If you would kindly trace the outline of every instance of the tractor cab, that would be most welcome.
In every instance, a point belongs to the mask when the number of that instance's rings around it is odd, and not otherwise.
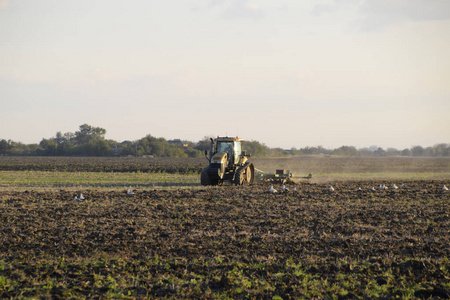
[[[211,144],[210,160],[217,154],[223,153],[227,153],[227,165],[233,165],[239,163],[242,152],[241,147],[241,139],[235,138],[216,138]]]

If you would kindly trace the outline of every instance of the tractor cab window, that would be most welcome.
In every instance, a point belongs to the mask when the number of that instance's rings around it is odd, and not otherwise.
[[[235,163],[239,163],[240,159],[240,156],[242,151],[241,147],[241,143],[240,142],[236,142],[235,144],[234,142],[234,155],[235,155],[234,159]]]
[[[217,146],[217,153],[225,153],[225,151],[228,155],[228,157],[231,157],[233,154],[233,142],[219,142]]]
[[[235,154],[239,156],[240,155],[242,151],[241,148],[241,144],[240,142],[236,142],[234,145],[234,150]]]

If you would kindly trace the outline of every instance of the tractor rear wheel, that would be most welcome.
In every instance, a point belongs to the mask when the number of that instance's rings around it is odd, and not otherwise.
[[[236,171],[235,182],[236,185],[248,185],[253,183],[254,179],[254,167],[252,163],[248,163]]]
[[[246,180],[248,184],[253,184],[254,180],[254,175],[255,173],[254,166],[251,162],[247,167],[245,171],[246,176]]]

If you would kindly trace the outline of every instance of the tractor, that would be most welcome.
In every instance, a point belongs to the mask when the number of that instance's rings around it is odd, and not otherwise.
[[[214,139],[211,138],[210,151],[208,156],[208,150],[205,150],[205,157],[209,160],[209,165],[201,173],[201,184],[205,186],[210,185],[221,185],[225,182],[233,183],[236,185],[248,185],[253,183],[255,178],[255,166],[250,162],[248,160],[251,155],[241,149],[241,145],[242,139],[235,137],[218,137]]]

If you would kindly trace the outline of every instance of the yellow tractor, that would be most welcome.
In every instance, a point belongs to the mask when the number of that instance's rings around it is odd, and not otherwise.
[[[211,143],[209,155],[207,150],[205,150],[205,155],[209,162],[209,165],[201,172],[201,184],[206,186],[209,185],[221,185],[225,182],[229,182],[238,185],[246,185],[254,183],[255,173],[254,165],[247,160],[251,155],[241,149],[241,145],[242,139],[235,137],[218,137],[214,139],[211,138]]]

